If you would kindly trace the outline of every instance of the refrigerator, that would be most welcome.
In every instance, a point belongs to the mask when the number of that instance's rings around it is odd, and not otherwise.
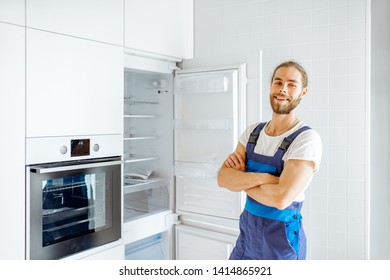
[[[245,198],[243,193],[229,191],[217,185],[217,175],[222,162],[236,147],[239,136],[246,127],[246,94],[247,82],[245,62],[228,65],[193,67],[178,67],[176,62],[130,55],[126,55],[124,72],[123,169],[123,224],[122,235],[125,246],[125,259],[165,259],[220,260],[227,259],[234,246],[239,232],[238,223],[239,217],[244,205]]]

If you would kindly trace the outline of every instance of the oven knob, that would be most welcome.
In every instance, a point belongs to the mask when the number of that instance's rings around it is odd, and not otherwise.
[[[100,148],[98,144],[94,144],[93,147],[93,149],[95,152],[99,151],[99,147]]]
[[[61,154],[66,154],[67,152],[67,147],[66,146],[62,146],[60,149]]]

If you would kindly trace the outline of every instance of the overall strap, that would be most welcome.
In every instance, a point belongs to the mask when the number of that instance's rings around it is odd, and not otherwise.
[[[290,134],[289,136],[285,137],[278,149],[278,150],[276,153],[276,154],[281,153],[283,157],[284,154],[288,149],[291,144],[299,134],[311,128],[307,126],[305,126]]]
[[[284,138],[284,139],[279,147],[276,152],[274,156],[275,159],[277,159],[281,162],[280,171],[279,169],[280,174],[283,170],[284,168],[284,161],[282,160],[284,155],[288,149],[291,144],[299,134],[311,128],[307,126],[304,126],[288,136]]]
[[[265,121],[264,123],[260,123],[251,133],[247,144],[246,147],[247,157],[249,156],[247,155],[251,155],[254,153],[254,149],[255,147],[261,131],[263,129],[266,124]]]

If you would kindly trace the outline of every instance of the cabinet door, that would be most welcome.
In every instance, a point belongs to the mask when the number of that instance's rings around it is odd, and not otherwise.
[[[85,0],[81,1],[77,0],[28,0],[26,3],[27,27],[30,27],[53,32],[115,44],[119,45],[123,45],[123,0]]]
[[[27,55],[26,59],[27,71],[27,80],[26,129],[27,137],[61,136],[78,135],[107,134],[121,134],[123,126],[123,105],[122,101],[123,95],[123,51],[121,47],[35,30],[27,29]]]
[[[20,25],[25,25],[25,0],[0,0],[0,21]]]
[[[24,199],[25,195],[25,110],[25,28],[8,24],[0,23],[0,92],[1,96],[0,109],[0,125],[1,129],[0,146],[0,151],[1,157],[0,164],[1,176],[0,199],[0,219],[2,227],[0,242],[0,259],[24,259],[25,243],[25,203]]]
[[[193,57],[193,0],[167,0],[163,1],[157,0],[146,0],[142,1],[134,0],[125,0],[125,47],[157,54],[180,58],[189,58]]]
[[[228,259],[238,237],[235,236],[212,231],[182,225],[178,225],[176,228],[176,237],[177,235],[176,244],[176,259],[181,260],[224,260]]]

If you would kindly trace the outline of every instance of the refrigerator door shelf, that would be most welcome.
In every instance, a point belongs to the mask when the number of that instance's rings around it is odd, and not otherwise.
[[[177,207],[179,212],[184,211],[211,216],[238,220],[240,214],[242,210],[242,206],[241,204],[242,200],[240,193],[232,192],[220,187],[216,183],[216,179],[185,177],[176,177],[176,185]]]
[[[190,74],[180,73],[180,80],[175,80],[175,95],[200,94],[207,94],[214,93],[218,94],[232,91],[234,86],[232,76],[233,75],[232,71],[215,71],[204,74],[206,72],[193,72]]]
[[[217,178],[217,175],[220,168],[220,164],[208,163],[210,162],[205,163],[183,162],[176,161],[175,164],[174,168],[175,176],[181,178],[185,177],[189,178],[208,179],[213,179]]]
[[[231,130],[233,127],[232,120],[175,120],[174,123],[174,128],[178,130],[179,129],[197,129],[216,130]]]
[[[175,130],[175,142],[180,144],[175,146],[175,161],[184,162],[205,163],[209,163],[221,165],[231,151],[233,151],[235,143],[232,138],[232,130]]]

